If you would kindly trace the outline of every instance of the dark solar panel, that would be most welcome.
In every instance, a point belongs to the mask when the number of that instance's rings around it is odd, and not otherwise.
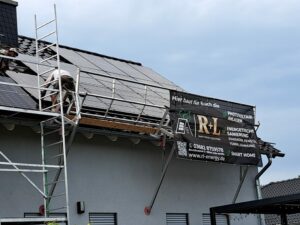
[[[81,69],[82,70],[89,72],[93,72],[98,73],[96,72],[100,69],[99,68],[91,63],[76,52],[72,50],[64,48],[60,48],[60,55],[61,55],[77,67]],[[51,48],[55,51],[57,49],[53,47]],[[56,63],[55,60],[54,63]],[[104,72],[105,71],[101,72],[104,73]]]
[[[3,106],[18,108],[27,109],[36,109],[36,102],[20,87],[16,86],[12,86],[4,84],[0,84],[0,105]],[[8,77],[4,77],[0,76],[0,81],[3,82],[11,83],[15,83],[12,79]]]
[[[113,74],[117,74],[123,76],[125,75],[126,77],[126,73],[125,73],[115,66],[110,63],[103,57],[93,55],[81,52],[78,52],[79,55],[83,57],[94,65],[98,67],[97,68],[109,73]]]
[[[113,97],[113,79],[104,77],[82,73],[81,79],[80,86],[84,88],[87,92],[107,97]],[[129,89],[129,88],[119,81],[115,81],[115,92],[114,97],[120,99],[126,100],[137,101],[138,94]],[[122,112],[132,113],[136,113],[139,111],[137,107],[130,103],[125,103],[117,100],[112,103],[111,110]],[[87,97],[88,102],[85,103],[85,106],[93,107],[98,106],[97,101],[103,101],[107,104],[105,110],[107,108],[111,101],[110,99],[100,98],[95,99],[91,102],[90,100],[91,96]]]
[[[113,89],[113,81],[115,82],[114,87],[114,97],[122,100],[113,100],[110,110],[118,113],[140,114],[152,117],[161,117],[165,110],[149,106],[145,107],[139,104],[124,102],[127,101],[136,101],[142,103],[159,105],[160,106],[169,106],[169,89],[176,90],[182,90],[182,89],[149,68],[126,61],[111,58],[78,50],[60,47],[60,55],[70,63],[61,62],[61,68],[67,70],[72,74],[75,80],[77,73],[77,68],[81,68],[79,89],[81,93],[86,92],[101,96],[112,97]],[[105,112],[111,103],[111,99],[102,98],[94,96],[88,96],[83,104],[88,110]],[[37,86],[37,76],[19,73],[9,72],[8,75],[18,83]],[[35,57],[22,51],[18,58],[24,61],[36,61]],[[31,41],[27,43],[26,38],[23,38],[22,45],[26,52],[32,44]],[[29,93],[37,99],[38,95],[37,89],[33,89],[25,88]],[[36,64],[25,62],[24,64],[37,73]],[[40,72],[52,68],[45,66],[40,66]],[[56,66],[56,61],[50,61],[46,63],[52,66]],[[44,75],[45,79],[49,74]],[[147,91],[145,91],[145,86],[147,86]],[[15,98],[13,102],[18,102]],[[52,51],[56,51],[53,47]]]
[[[8,71],[7,74],[17,83],[23,85],[28,85],[32,86],[37,87],[37,76],[33,75],[26,74],[22,73],[18,73],[10,71]],[[37,89],[29,88],[23,88],[34,97],[37,99],[38,99],[38,91]]]
[[[108,104],[107,100],[105,100],[92,96],[88,96],[85,100],[83,104],[83,106],[92,108],[97,109],[95,108],[100,109],[106,110],[108,108]]]
[[[176,85],[172,82],[162,76],[151,69],[147,67],[143,66],[133,65],[134,64],[130,65],[132,67],[144,74],[144,75],[148,77],[155,82],[158,87],[161,86],[168,89],[175,90],[183,91],[183,89]]]
[[[37,66],[35,62],[36,62],[36,57],[30,55],[20,54],[19,54],[17,58],[18,59],[20,60],[28,67],[33,71],[37,73]],[[40,65],[39,67],[40,71],[45,71],[51,69],[47,66]],[[44,62],[43,64],[47,65],[51,65],[47,62]],[[40,60],[42,60],[41,57]]]

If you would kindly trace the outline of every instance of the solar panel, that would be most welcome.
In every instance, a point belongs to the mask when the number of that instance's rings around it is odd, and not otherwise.
[[[139,114],[140,111],[137,107],[132,104],[124,102],[118,101],[114,101],[112,105],[111,109],[115,111],[124,112],[134,114]]]
[[[106,99],[93,96],[87,96],[84,102],[84,105],[90,107],[100,109],[106,109],[109,103],[110,102]],[[83,84],[81,85],[80,86],[80,91],[87,92],[91,93],[93,91],[89,88],[91,87],[84,84]]]
[[[129,66],[135,67],[134,68],[142,73],[146,76],[148,77],[155,82],[157,86],[161,86],[168,89],[183,91],[183,89],[176,85],[172,82],[162,76],[151,69],[149,68],[144,66],[140,66],[132,64],[132,65]]]
[[[89,86],[90,92],[94,94],[109,96],[112,96],[113,80],[114,79],[103,77],[101,77],[85,73],[81,73],[81,84],[86,84],[84,85]],[[92,91],[93,90],[95,91]]]
[[[154,117],[162,117],[164,110],[149,106],[145,107],[139,104],[124,102],[127,101],[136,101],[141,103],[152,104],[163,106],[169,106],[169,91],[165,89],[182,90],[182,89],[149,68],[132,63],[91,53],[83,52],[79,50],[60,47],[60,55],[72,64],[61,62],[61,68],[70,72],[75,80],[78,66],[81,69],[79,89],[81,93],[86,92],[102,96],[112,97],[113,89],[113,80],[115,80],[114,89],[114,97],[122,100],[114,100],[111,107],[111,111],[116,111],[113,113],[121,113],[136,114],[131,116],[135,117],[144,109],[142,115]],[[88,96],[85,101],[83,106],[90,108],[87,110],[105,111],[111,103],[110,99],[95,97],[97,96]],[[37,76],[12,72],[8,75],[19,83],[37,86]],[[27,51],[23,53],[19,54],[19,58],[33,71],[37,72],[36,65],[23,61],[37,61],[34,56],[27,55]],[[37,89],[33,89],[25,88],[34,98],[38,98],[38,93]],[[56,60],[51,60],[44,64],[56,66]],[[40,66],[40,72],[52,68],[45,66]],[[158,86],[156,87],[150,87],[146,85]],[[26,45],[26,39],[22,43]],[[47,74],[43,77],[45,78],[50,74]],[[145,84],[147,87],[147,91],[145,91]],[[51,49],[55,51],[56,48]]]
[[[27,109],[36,109],[36,103],[21,87],[8,85],[0,84],[0,105],[3,106],[18,108]],[[12,79],[8,77],[4,77],[0,76],[0,81],[3,82],[11,83],[15,83]]]
[[[163,114],[164,116],[164,111],[166,110],[151,107],[147,106],[146,106],[144,110],[142,115],[147,116],[159,118],[162,118]]]
[[[36,87],[38,87],[37,76],[33,75],[26,74],[22,73],[18,73],[10,71],[7,72],[7,73],[11,79],[12,78],[16,83],[23,85],[28,85]],[[38,99],[38,91],[37,89],[29,88],[23,88],[28,92],[34,97],[37,99]]]
[[[94,81],[94,84],[99,85],[105,87],[106,92],[109,91],[108,96],[112,96],[113,88],[113,84],[114,86],[114,93],[115,97],[122,99],[134,101],[142,101],[144,97],[139,93],[143,90],[141,88],[142,86],[140,85],[139,90],[134,86],[132,86],[132,83],[118,80],[116,79],[108,78],[95,75],[90,75],[90,77],[95,79],[96,83]],[[102,91],[100,90],[99,90],[97,91]],[[112,83],[115,82],[114,84]]]
[[[126,74],[134,80],[137,81],[145,83],[152,82],[150,79],[140,72],[132,67],[131,67],[129,63],[118,61],[119,60],[106,59],[108,62],[115,66]]]
[[[169,95],[169,90],[163,89],[152,87],[148,87],[148,92],[149,96],[153,96],[153,98],[157,100],[154,101],[157,102],[158,105],[158,102],[167,102],[168,104],[170,96]]]
[[[89,74],[88,77],[81,78],[81,82],[82,81],[85,88],[86,89],[91,93],[108,97],[112,97],[113,95],[113,79]],[[140,96],[125,85],[124,86],[124,82],[119,82],[121,81],[116,80],[114,86],[115,87],[114,92],[114,97],[120,99],[132,101],[137,101],[137,99],[141,97]],[[112,105],[112,110],[114,110],[122,112],[128,112],[133,113],[137,111],[140,111],[134,105],[130,103],[126,103],[124,104],[119,101],[114,101]],[[110,99],[109,102],[110,104]]]
[[[79,56],[80,55],[92,63],[99,68],[99,69],[104,71],[109,75],[116,78],[120,78],[123,79],[128,78],[128,75],[118,68],[109,62],[106,58],[85,53],[81,52],[78,52]]]
[[[112,96],[112,92],[111,88],[100,82],[99,82],[93,78],[90,74],[85,73],[81,73],[80,86],[84,88],[86,92],[98,95],[107,96],[111,97]],[[100,99],[101,98],[96,98],[103,103],[103,102],[107,105],[109,105],[109,100],[104,98]],[[94,105],[90,106],[92,107],[103,108],[99,106],[98,106],[95,99]]]
[[[27,66],[33,71],[37,73],[37,67],[35,61],[36,63],[36,57],[28,55],[20,54],[19,54],[17,58],[18,59],[19,59]],[[45,71],[51,69],[47,66],[40,65],[39,67],[40,71]],[[45,62],[44,64],[46,65],[50,65],[49,63]],[[33,62],[34,63],[29,63],[29,62]]]
[[[111,75],[112,77],[135,81],[156,86],[169,87],[172,89],[178,88],[174,84],[161,76],[150,69],[140,66],[116,60],[94,55],[78,51],[76,52],[72,50],[64,49],[61,53],[64,57],[73,63],[77,61],[77,65],[83,65],[86,67],[93,65],[97,67],[99,73],[99,69],[108,72],[104,75]],[[81,72],[81,78],[80,83],[83,89],[90,93],[112,97],[112,79],[100,75],[90,74],[86,74],[84,77]],[[144,96],[145,94],[145,90],[144,85],[124,81],[116,80],[115,87],[115,97],[132,101],[145,102]],[[147,87],[147,97],[146,104],[169,105],[169,91],[153,87]],[[135,112],[140,112],[142,106],[140,105],[128,103],[122,103],[118,101],[113,103],[112,110],[134,113]],[[153,116],[154,111],[153,107],[147,107],[143,113],[152,116]],[[98,108],[97,99],[94,99],[92,104]],[[78,57],[78,54],[82,59],[73,59],[73,57]],[[161,114],[161,110],[159,110],[155,114]],[[154,78],[152,78],[154,74]]]
[[[82,73],[80,86],[82,86],[87,92],[98,95],[104,96],[109,98],[113,96],[113,79],[85,73]],[[138,111],[135,106],[129,103],[122,103],[119,101],[115,100],[113,102],[111,110],[113,110],[123,112],[128,112],[133,113]],[[123,99],[130,100],[130,95],[127,93],[131,91],[127,89],[118,81],[116,81],[115,86],[115,92],[114,97],[119,99]],[[107,109],[111,102],[111,99],[101,98],[102,101],[105,101],[106,105],[106,108],[101,108],[103,109]],[[97,102],[95,98],[92,107],[93,107],[97,106],[98,108]]]
[[[82,57],[76,52],[72,50],[60,47],[59,50],[60,55],[61,55],[73,64],[82,69],[88,71],[96,71],[98,68],[88,61]],[[56,51],[56,48],[51,46],[52,50]]]
[[[80,87],[89,93],[100,95],[108,97],[112,97],[113,82],[113,78],[102,77],[97,75],[85,73],[81,73]],[[145,102],[145,89],[144,85],[137,84],[130,82],[115,80],[115,97],[119,99],[127,100],[132,101],[137,101],[143,103]],[[169,94],[168,90],[158,89],[160,88],[147,87],[147,97],[146,104],[169,105]],[[117,101],[114,101],[112,105],[111,110],[130,113],[139,114],[144,106],[136,104]],[[108,109],[102,107],[108,107],[110,103],[110,100],[106,99],[105,104],[100,103],[101,107],[98,103],[100,100],[100,98],[94,98],[93,101],[88,102],[83,105],[96,108]],[[157,110],[153,107],[146,107],[142,114],[154,117],[155,116],[162,116],[163,112],[159,109]],[[101,100],[103,101],[103,97]]]
[[[160,83],[158,82],[154,79],[152,79],[148,76],[136,68],[142,68],[144,67],[140,66],[130,63],[123,62],[116,60],[108,59],[106,60],[117,67],[129,76],[129,77],[138,82],[141,83],[152,85],[159,87],[161,87]],[[162,80],[161,76],[160,79],[161,80]],[[165,83],[165,82],[166,81],[162,82]]]
[[[88,107],[96,109],[103,109],[103,110],[107,109],[108,105],[108,101],[92,96],[88,96],[85,100],[83,104],[83,107]]]

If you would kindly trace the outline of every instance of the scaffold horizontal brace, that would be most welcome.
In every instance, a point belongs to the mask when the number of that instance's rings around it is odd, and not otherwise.
[[[36,110],[25,109],[9,107],[4,106],[0,106],[0,110],[6,111],[10,111],[15,112],[24,113],[40,115],[55,117],[55,116],[59,116],[59,114],[54,112],[50,112],[40,111],[38,109]]]
[[[67,221],[66,217],[60,217],[46,218],[43,217],[39,218],[0,218],[0,223],[14,223],[31,222],[62,222]]]

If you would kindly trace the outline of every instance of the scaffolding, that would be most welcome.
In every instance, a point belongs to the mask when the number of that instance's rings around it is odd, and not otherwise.
[[[58,89],[52,88],[48,88],[48,85],[53,85],[53,80],[49,83],[45,82],[47,76],[56,70],[61,71],[58,37],[56,7],[54,4],[54,18],[40,26],[35,15],[35,30],[36,36],[35,41],[36,61],[20,59],[0,55],[0,57],[25,63],[36,65],[37,77],[37,85],[4,82],[0,81],[0,85],[17,86],[26,90],[33,89],[38,92],[38,106],[36,110],[4,106],[0,106],[1,111],[8,112],[14,115],[19,113],[24,114],[37,115],[40,120],[41,150],[41,164],[34,164],[15,162],[11,159],[0,149],[0,165],[7,168],[0,168],[0,172],[16,172],[23,176],[41,196],[44,204],[40,206],[39,211],[42,216],[37,218],[0,218],[0,223],[20,223],[25,224],[55,222],[62,222],[70,225],[70,216],[68,186],[67,156],[70,149],[79,125],[102,127],[136,133],[141,136],[149,135],[158,141],[162,131],[168,134],[170,129],[169,125],[168,110],[165,105],[152,104],[147,101],[148,93],[151,88],[159,88],[169,91],[169,89],[136,81],[132,81],[124,78],[110,77],[111,83],[111,93],[106,95],[101,95],[91,92],[80,92],[79,88],[81,73],[87,72],[77,69],[75,91],[71,92],[73,101],[66,106],[63,101],[64,97],[64,92],[61,77],[58,81]],[[143,96],[143,101],[128,100],[118,97],[116,85],[119,82],[132,82],[133,84],[143,86],[143,92],[139,95]],[[111,116],[113,102],[121,102],[140,106],[140,112],[136,115],[128,117],[124,116]],[[82,112],[82,108],[85,100],[90,97],[104,99],[109,101],[108,107],[97,112],[89,110]],[[141,118],[146,107],[156,108],[164,111],[163,116],[159,119],[146,121]],[[37,173],[42,174],[42,187],[38,186],[27,174],[29,173]],[[54,48],[57,54],[43,59],[38,55],[45,50]],[[44,104],[54,95],[58,96],[58,102],[54,105]],[[54,38],[54,40],[42,48],[39,42],[45,42],[47,38]],[[46,30],[53,25],[55,29],[41,35],[42,31]],[[63,193],[57,193],[57,185],[63,186]],[[52,217],[58,212],[63,212],[62,216],[58,216]],[[47,91],[49,94],[42,96],[41,91]],[[106,75],[95,73],[99,76],[108,78]],[[53,110],[54,106],[58,111]]]
[[[79,70],[77,76],[77,84],[75,92],[73,94],[73,102],[70,102],[68,112],[75,103],[75,115],[72,120],[67,117],[64,111],[64,94],[61,77],[59,77],[58,82],[58,89],[52,88],[44,88],[48,84],[44,82],[43,75],[47,75],[57,69],[60,75],[60,65],[59,46],[58,41],[56,8],[54,4],[54,19],[39,26],[35,15],[36,47],[36,61],[38,82],[37,86],[33,87],[1,82],[1,84],[20,86],[24,88],[34,88],[38,90],[38,110],[29,110],[1,107],[1,110],[6,110],[15,112],[36,114],[49,117],[47,119],[40,122],[41,144],[41,152],[42,160],[41,164],[16,163],[11,160],[0,150],[0,155],[6,161],[0,162],[1,166],[12,166],[14,169],[0,169],[3,172],[18,172],[32,185],[34,189],[40,193],[43,198],[44,205],[40,206],[39,210],[43,217],[39,218],[0,218],[0,223],[24,223],[22,224],[37,222],[63,222],[67,223],[70,221],[69,210],[69,204],[67,166],[67,152],[74,138],[76,130],[80,117],[80,106],[78,92],[78,88]],[[25,173],[43,173],[43,188],[41,188],[32,180]],[[56,47],[56,54],[52,57],[40,60],[39,52],[52,47]],[[55,42],[45,48],[39,49],[39,42],[50,36],[54,36]],[[45,98],[49,98],[52,94],[59,98],[56,105],[44,106],[43,102]],[[46,70],[41,69],[40,66],[45,64],[49,60],[56,60],[56,66]],[[56,29],[40,37],[40,31],[53,23]],[[64,192],[59,194],[55,193],[55,189],[58,183],[62,183],[64,187]],[[64,212],[65,216],[57,217],[52,217],[57,211]],[[64,205],[50,204],[59,198]],[[40,96],[42,91],[48,91],[51,93],[44,97]],[[71,132],[67,144],[67,138],[66,129]],[[52,110],[54,107],[59,110],[55,111]],[[57,81],[55,79],[52,83]]]

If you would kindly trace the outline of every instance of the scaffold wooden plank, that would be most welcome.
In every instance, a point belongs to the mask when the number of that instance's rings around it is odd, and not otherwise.
[[[101,119],[90,118],[86,117],[82,117],[80,120],[79,124],[81,125],[85,125],[97,127],[101,127],[115,129],[127,131],[143,133],[149,134],[153,134],[156,133],[157,129],[157,128],[146,126],[139,125],[126,123]],[[72,116],[68,116],[69,119],[71,119],[74,117]]]

